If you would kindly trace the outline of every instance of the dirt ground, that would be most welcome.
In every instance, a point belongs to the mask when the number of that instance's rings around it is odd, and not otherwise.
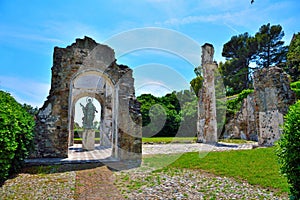
[[[89,169],[78,171],[76,173],[76,183],[75,196],[74,194],[75,199],[82,200],[120,200],[124,199],[114,184],[113,184],[115,180],[115,177],[111,171],[105,166],[101,166],[93,169]]]

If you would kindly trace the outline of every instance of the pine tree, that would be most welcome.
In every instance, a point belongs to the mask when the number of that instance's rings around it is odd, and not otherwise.
[[[257,42],[258,46],[258,51],[257,51],[255,60],[257,65],[261,68],[277,65],[283,62],[286,62],[287,46],[284,46],[284,41],[282,41],[282,39],[284,35],[284,33],[281,26],[279,25],[275,25],[271,26],[269,22],[267,25],[265,25],[261,26],[258,32],[256,33],[255,38]]]

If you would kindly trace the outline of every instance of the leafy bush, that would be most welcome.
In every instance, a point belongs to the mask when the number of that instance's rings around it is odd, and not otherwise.
[[[254,90],[250,89],[245,89],[247,90],[244,90],[240,93],[236,96],[238,97],[229,100],[228,99],[226,103],[227,107],[227,112],[229,115],[234,114],[241,109],[243,99],[245,99],[249,94],[253,93]]]
[[[296,93],[296,98],[299,99],[300,99],[300,81],[296,81],[296,82],[291,83],[291,85],[290,85],[292,90]]]
[[[299,155],[300,149],[300,99],[296,104],[292,105],[289,109],[289,111],[285,118],[283,129],[283,133],[281,138],[278,143],[277,153],[279,160],[281,171],[287,178],[290,185],[291,199],[300,199],[300,153]]]
[[[143,94],[137,97],[138,100],[141,104],[142,121],[143,129],[143,137],[172,137],[176,136],[185,137],[196,136],[197,105],[197,98],[193,91],[187,90],[182,91],[169,93],[164,96],[160,97],[156,97],[150,94]]]
[[[196,78],[192,79],[192,81],[190,81],[190,84],[192,88],[195,93],[196,96],[200,95],[199,94],[199,92],[203,85],[203,80],[205,79],[201,76],[197,76]]]
[[[8,175],[20,168],[23,160],[28,154],[32,143],[33,135],[34,120],[33,116],[28,113],[10,94],[2,91],[0,91],[0,155],[0,184],[8,177]]]

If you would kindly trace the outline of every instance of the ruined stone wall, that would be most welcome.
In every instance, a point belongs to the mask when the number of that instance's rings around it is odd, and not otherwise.
[[[69,133],[68,126],[69,96],[70,84],[73,74],[77,73],[82,64],[84,59],[88,54],[97,44],[92,39],[85,38],[85,40],[77,39],[77,42],[66,48],[61,48],[55,47],[54,51],[52,73],[50,94],[37,116],[35,132],[35,146],[36,150],[33,155],[33,157],[68,157],[68,139]]]
[[[281,126],[284,120],[284,116],[287,112],[290,105],[294,103],[295,99],[294,93],[290,88],[290,81],[287,75],[281,68],[275,67],[271,67],[269,68],[265,68],[254,73],[254,85],[255,107],[255,113],[257,128],[258,126],[259,145],[268,146],[273,145],[275,141],[279,139],[282,132]]]
[[[74,85],[73,81],[81,74],[91,72],[91,73],[100,74],[105,81],[110,84],[110,95],[104,94],[100,94],[100,91],[94,90],[87,91],[81,94],[90,95],[95,92],[99,92],[93,96],[98,96],[98,100],[105,102],[101,105],[103,108],[104,116],[107,116],[105,123],[102,127],[103,131],[110,130],[112,136],[113,156],[120,159],[131,159],[127,152],[133,152],[139,155],[135,157],[140,159],[141,145],[141,118],[139,104],[135,98],[132,74],[132,70],[125,66],[116,64],[114,52],[109,46],[99,44],[90,38],[86,37],[83,39],[77,39],[76,42],[66,48],[61,48],[55,47],[54,51],[52,72],[51,87],[49,95],[46,101],[37,116],[35,132],[35,151],[31,157],[68,157],[68,147],[72,116],[74,104],[79,97],[75,95]],[[134,120],[128,121],[132,115]],[[120,154],[121,149],[125,151]]]
[[[133,158],[141,159],[141,155],[142,144],[140,132],[140,128],[142,125],[142,118],[140,110],[140,105],[134,96],[132,70],[130,70],[123,74],[117,85],[118,87],[118,100],[119,104],[118,115],[118,140],[119,148],[117,153],[125,160],[129,160]]]
[[[249,95],[244,100],[240,111],[235,114],[225,125],[224,138],[237,138],[258,141],[260,146],[272,146],[280,137],[282,131],[281,126],[284,122],[284,116],[287,112],[290,105],[294,104],[295,97],[293,92],[290,88],[290,82],[288,76],[281,68],[274,67],[258,70],[254,75],[254,93]]]
[[[243,100],[242,105],[240,111],[239,111],[230,119],[228,121],[225,125],[224,136],[224,138],[234,138],[239,139],[252,140],[256,141],[258,140],[257,135],[257,130],[255,112],[254,94],[250,94]]]

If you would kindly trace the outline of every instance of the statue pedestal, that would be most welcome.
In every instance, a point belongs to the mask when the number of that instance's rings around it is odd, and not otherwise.
[[[95,130],[89,129],[85,129],[82,134],[82,149],[85,150],[90,151],[95,149]]]
[[[108,137],[107,134],[103,133],[100,133],[100,145],[106,147],[111,147],[111,142]]]

